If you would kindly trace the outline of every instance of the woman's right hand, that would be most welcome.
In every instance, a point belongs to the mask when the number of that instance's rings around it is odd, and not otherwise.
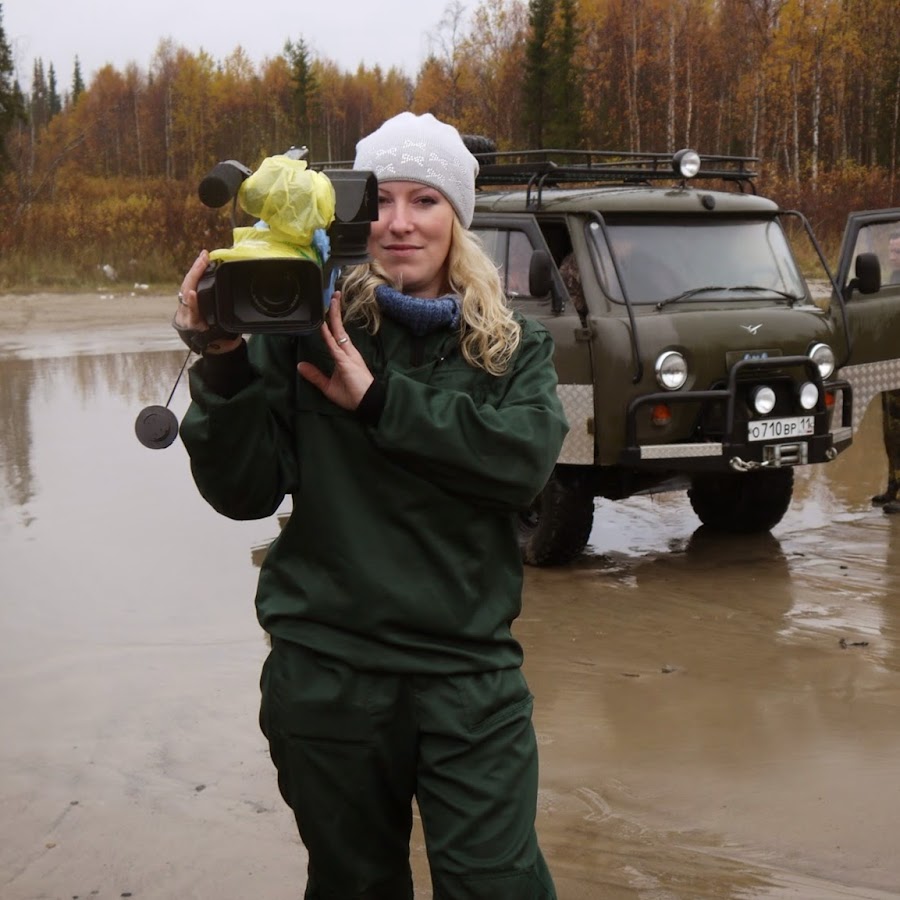
[[[200,313],[197,292],[197,287],[210,262],[207,250],[202,250],[183,279],[178,297],[179,303],[173,322],[178,328],[200,332],[209,331],[209,325]],[[210,343],[204,350],[204,354],[218,354],[230,352],[240,345],[242,338],[238,336],[230,339],[224,338]]]

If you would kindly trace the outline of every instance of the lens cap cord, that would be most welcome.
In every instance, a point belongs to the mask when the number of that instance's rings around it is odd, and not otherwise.
[[[192,355],[193,351],[189,351],[180,370],[165,406],[155,405],[146,407],[139,413],[135,422],[135,433],[141,444],[150,449],[164,449],[170,446],[177,437],[179,425],[178,419],[168,407],[171,402],[178,384]]]

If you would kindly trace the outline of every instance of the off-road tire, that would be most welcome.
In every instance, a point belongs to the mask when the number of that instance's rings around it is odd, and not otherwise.
[[[553,566],[566,564],[581,554],[589,538],[593,520],[594,498],[585,475],[579,471],[557,467],[545,487],[528,510],[521,514],[519,522],[519,541],[524,563],[534,566]]]
[[[481,163],[487,163],[494,162],[497,149],[496,142],[490,138],[482,135],[468,134],[464,134],[461,136],[465,146],[476,158]]]
[[[739,473],[702,473],[694,475],[688,495],[692,508],[703,524],[714,530],[736,534],[749,534],[769,531],[780,522],[790,505],[793,488],[793,470],[790,466]]]

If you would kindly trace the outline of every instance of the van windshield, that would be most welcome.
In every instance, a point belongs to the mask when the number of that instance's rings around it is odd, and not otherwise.
[[[606,224],[609,246],[599,223],[593,221],[589,228],[594,261],[602,288],[612,300],[623,302],[623,291],[612,262],[611,248],[629,300],[638,304],[749,298],[806,301],[805,286],[779,222],[774,219],[657,217],[649,218],[607,219]]]

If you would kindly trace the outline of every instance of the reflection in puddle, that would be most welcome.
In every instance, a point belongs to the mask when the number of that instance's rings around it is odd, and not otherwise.
[[[866,419],[860,439],[837,468],[809,470],[798,476],[794,504],[773,534],[748,538],[710,534],[698,523],[685,496],[634,498],[618,503],[598,501],[589,554],[564,570],[530,570],[524,614],[517,630],[526,647],[526,670],[536,698],[536,723],[549,748],[542,756],[543,783],[554,798],[547,811],[550,835],[574,815],[587,790],[601,798],[608,813],[578,845],[604,848],[575,862],[558,846],[574,897],[593,871],[605,873],[603,896],[782,898],[897,898],[900,870],[893,862],[892,839],[875,823],[891,821],[896,797],[895,755],[900,746],[900,724],[884,711],[898,704],[898,616],[900,600],[900,524],[869,505],[883,472],[880,420]],[[622,859],[641,859],[641,866],[622,865]]]
[[[786,616],[785,627],[778,632],[780,636],[787,638],[807,630],[831,632],[841,632],[857,635],[880,635],[885,621],[882,611],[879,605],[880,597],[874,595],[868,598],[858,596],[851,611],[843,606],[835,604],[828,605],[812,601],[796,603]]]

